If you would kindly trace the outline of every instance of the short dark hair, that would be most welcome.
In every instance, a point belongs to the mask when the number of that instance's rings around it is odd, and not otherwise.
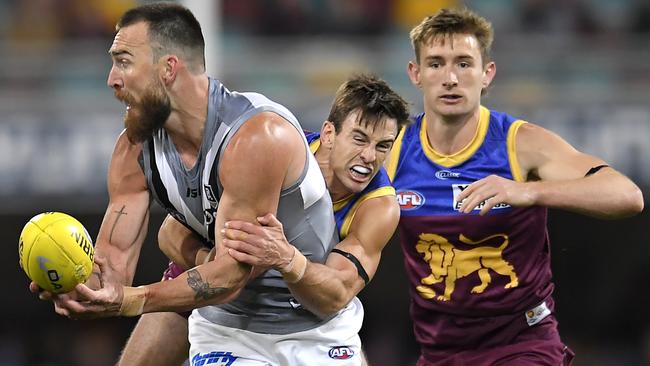
[[[415,54],[415,61],[419,63],[420,52],[421,46],[427,42],[431,42],[435,37],[442,36],[449,36],[455,34],[469,34],[475,36],[478,41],[480,47],[483,65],[490,61],[490,51],[493,40],[493,29],[491,23],[482,17],[468,9],[462,9],[458,10],[450,9],[441,9],[440,11],[423,19],[423,21],[412,29],[410,33],[410,37]]]
[[[336,93],[334,100],[328,119],[334,125],[336,133],[340,132],[343,121],[347,118],[349,114],[359,110],[358,122],[366,126],[371,125],[375,126],[384,122],[386,118],[394,118],[397,123],[398,131],[409,122],[408,104],[403,98],[390,88],[386,82],[372,74],[360,74],[350,78],[340,86]]]
[[[153,3],[136,7],[129,10],[119,19],[116,25],[116,31],[139,22],[146,22],[148,26],[148,35],[155,60],[166,54],[174,54],[184,57],[193,72],[205,72],[205,43],[199,23],[190,10],[180,5],[171,3]]]

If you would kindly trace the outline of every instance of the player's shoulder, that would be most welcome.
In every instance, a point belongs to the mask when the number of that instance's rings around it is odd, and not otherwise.
[[[531,151],[544,151],[550,148],[552,148],[557,141],[563,141],[561,137],[555,133],[537,124],[528,122],[529,123],[524,123],[519,126],[516,133],[516,148],[518,152]]]
[[[118,137],[114,149],[109,167],[108,175],[109,193],[114,194],[117,187],[121,187],[120,189],[129,191],[136,190],[146,190],[146,180],[142,166],[140,164],[140,160],[142,152],[142,143],[132,143],[128,138],[126,131],[123,131]]]
[[[307,147],[301,132],[295,126],[278,114],[271,112],[260,112],[252,116],[242,124],[232,136],[222,155],[220,162],[220,172],[227,172],[238,171],[243,174],[251,174],[268,177],[286,173],[287,177],[299,176],[303,169],[306,156]],[[227,182],[236,182],[240,179],[230,174],[220,174],[220,179],[225,188]],[[289,182],[294,180],[285,177]]]
[[[276,113],[268,111],[263,111],[252,116],[238,129],[233,138],[238,140],[245,139],[250,143],[257,143],[262,146],[269,145],[282,145],[289,144],[293,141],[297,141],[302,142],[302,138],[300,132],[293,124],[282,116]]]
[[[518,125],[526,122],[527,121],[513,114],[493,109],[481,105],[480,109],[479,120],[487,122],[488,126],[487,125],[488,134],[492,137],[502,136],[503,137],[507,136],[513,127],[517,128]]]
[[[389,208],[392,206],[397,205],[396,195],[395,190],[391,183],[386,170],[382,167],[369,184],[362,192],[358,193],[358,197],[356,201],[359,202],[359,208],[373,206],[372,210],[377,209],[379,210],[375,212],[384,212],[382,208]]]
[[[364,230],[368,229],[375,230],[378,228],[394,228],[400,217],[400,207],[394,195],[383,195],[362,201],[357,209],[350,227],[350,232],[357,230]]]
[[[134,157],[137,160],[142,151],[142,143],[134,143],[129,140],[126,129],[121,132],[116,141],[113,151],[113,159],[125,159],[129,160]]]

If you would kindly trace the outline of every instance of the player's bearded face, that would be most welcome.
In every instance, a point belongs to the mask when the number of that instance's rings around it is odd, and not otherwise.
[[[127,110],[124,120],[127,136],[131,143],[140,143],[146,141],[155,132],[163,127],[171,112],[171,105],[170,100],[161,82],[158,78],[154,78],[152,83],[143,93],[140,99],[136,100],[133,95],[122,89],[114,91],[117,99],[127,104]]]

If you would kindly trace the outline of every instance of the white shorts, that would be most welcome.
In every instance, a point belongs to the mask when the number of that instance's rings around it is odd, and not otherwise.
[[[363,307],[359,299],[355,297],[338,315],[326,323],[313,329],[289,334],[264,334],[218,325],[207,320],[194,310],[189,320],[190,361],[192,366],[328,366],[362,366],[361,342],[358,333],[362,325],[364,313]]]

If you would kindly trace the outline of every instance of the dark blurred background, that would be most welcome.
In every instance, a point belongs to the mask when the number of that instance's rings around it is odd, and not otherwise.
[[[522,117],[559,133],[579,149],[601,157],[636,181],[646,193],[650,182],[650,3],[646,0],[591,1],[511,0],[454,1],[394,0],[217,0],[182,1],[198,14],[206,35],[209,70],[232,90],[259,91],[289,107],[307,128],[318,128],[328,112],[332,97],[339,84],[353,72],[372,71],[384,78],[410,102],[415,113],[421,110],[421,98],[404,71],[412,54],[407,32],[424,17],[444,6],[469,6],[492,21],[497,33],[492,53],[499,70],[484,105]],[[0,309],[3,315],[0,330],[0,365],[112,365],[136,320],[73,321],[54,315],[50,304],[39,301],[27,291],[28,280],[18,266],[17,243],[21,228],[33,215],[45,211],[64,211],[80,219],[92,234],[97,233],[107,201],[106,172],[114,141],[121,129],[123,108],[104,83],[111,63],[106,53],[112,41],[114,23],[123,11],[141,2],[132,0],[0,0],[0,211],[0,238],[5,244],[1,273],[4,285],[9,286]],[[650,365],[650,300],[650,216],[647,209],[641,216],[621,221],[599,221],[553,210],[549,218],[558,315],[562,337],[578,354],[575,365]],[[362,337],[372,366],[414,365],[418,354],[408,315],[408,293],[399,246],[395,242],[386,248],[376,277],[362,294],[366,313]],[[163,217],[160,210],[154,209],[149,237],[143,248],[135,283],[157,282],[166,263],[153,238]]]

